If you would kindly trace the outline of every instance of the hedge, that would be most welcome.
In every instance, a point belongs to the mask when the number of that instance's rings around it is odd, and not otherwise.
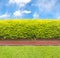
[[[7,40],[7,39],[12,40],[19,39],[24,40],[28,39],[26,40],[32,40],[45,39],[60,39],[60,20],[0,20],[0,39],[3,40]]]

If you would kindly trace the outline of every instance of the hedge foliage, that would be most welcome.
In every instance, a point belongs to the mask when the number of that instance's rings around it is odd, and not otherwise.
[[[4,40],[5,39],[22,39],[20,40],[28,39],[32,40],[43,39],[60,39],[60,20],[0,20],[0,39]]]

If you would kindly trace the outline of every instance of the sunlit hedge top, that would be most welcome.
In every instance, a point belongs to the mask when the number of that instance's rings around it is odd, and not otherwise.
[[[60,20],[0,20],[0,39],[22,39],[20,40],[28,39],[32,40],[35,39],[33,40],[42,39],[60,39]]]

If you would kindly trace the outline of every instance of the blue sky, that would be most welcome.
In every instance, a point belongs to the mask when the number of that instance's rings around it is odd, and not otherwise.
[[[47,19],[60,19],[60,0],[0,0],[0,19],[5,18],[34,18]]]

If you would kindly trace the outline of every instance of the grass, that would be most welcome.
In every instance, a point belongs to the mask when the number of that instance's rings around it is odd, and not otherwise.
[[[10,40],[15,39],[13,40],[17,39],[21,39],[23,40],[26,39],[30,40],[34,39],[32,40],[43,39],[60,39],[60,20],[0,20],[0,39],[4,40],[5,39],[12,39]]]
[[[0,46],[0,58],[60,58],[60,46]]]

